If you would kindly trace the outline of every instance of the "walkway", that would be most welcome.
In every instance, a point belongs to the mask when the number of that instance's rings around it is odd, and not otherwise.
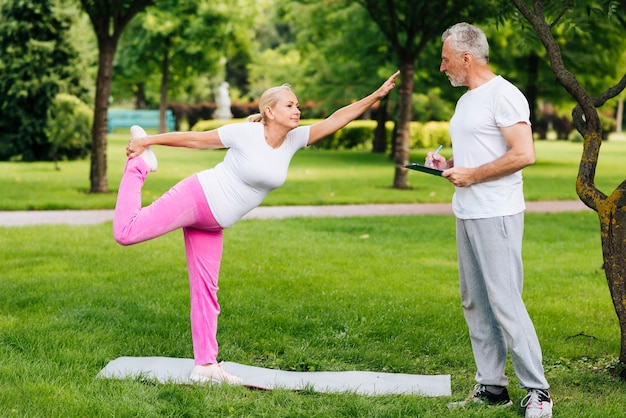
[[[258,207],[246,215],[243,219],[274,219],[298,217],[329,217],[419,215],[452,215],[451,205],[447,203],[434,203],[432,204],[374,204],[352,205],[308,206],[264,206]],[[113,210],[62,210],[60,211],[0,211],[0,227],[52,224],[79,225],[93,225],[111,221],[113,217]],[[573,201],[554,201],[526,202],[527,212],[551,212],[580,211],[591,210],[578,200]]]

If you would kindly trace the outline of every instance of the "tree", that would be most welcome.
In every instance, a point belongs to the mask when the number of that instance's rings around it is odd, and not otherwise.
[[[547,59],[546,51],[538,37],[519,30],[519,19],[508,19],[504,12],[494,24],[483,25],[490,43],[490,53],[494,69],[506,75],[514,84],[521,86],[529,102],[533,127],[537,128],[542,122],[542,115],[537,113],[540,108],[540,102],[549,103],[558,111],[565,109],[570,111],[575,102],[559,84],[554,82],[554,74]],[[626,47],[626,43],[621,29],[608,19],[590,19],[584,14],[570,17],[571,24],[554,26],[552,33],[557,43],[577,46],[561,50],[564,64],[573,72],[588,91],[600,91],[614,78],[616,69],[620,67],[620,61],[615,59],[615,55],[600,53],[589,54],[589,50],[601,45],[607,45],[612,50]]]
[[[600,221],[601,239],[605,273],[610,291],[621,329],[621,345],[619,360],[622,365],[626,365],[626,181],[622,182],[611,194],[607,195],[597,188],[594,181],[597,163],[602,140],[602,128],[597,109],[609,100],[621,93],[626,87],[626,73],[616,84],[593,97],[563,62],[561,47],[556,41],[553,32],[555,26],[572,10],[572,0],[552,2],[550,7],[544,5],[542,0],[533,0],[531,7],[523,0],[510,0],[513,4],[530,24],[546,49],[550,63],[557,80],[574,99],[578,103],[572,113],[575,126],[584,138],[584,146],[576,182],[577,195],[585,205],[597,212]],[[609,7],[609,12],[617,15],[619,20],[623,23],[626,10],[626,1],[621,1],[621,10],[618,11],[616,2],[605,2]],[[594,11],[601,7],[600,2],[589,1],[586,5],[585,14],[592,19]],[[626,368],[622,368],[620,375],[626,379]]]
[[[2,2],[0,25],[0,107],[2,116],[0,120],[0,159],[5,160],[13,158],[26,161],[47,160],[51,158],[51,143],[46,133],[46,127],[48,112],[57,93],[65,86],[73,84],[78,85],[78,74],[73,68],[77,54],[68,41],[68,32],[71,21],[49,0],[36,0],[22,1],[11,0]]]
[[[475,2],[471,0],[444,0],[440,1],[418,0],[355,0],[367,10],[371,18],[378,26],[386,39],[398,62],[401,73],[401,82],[399,88],[399,103],[398,118],[396,124],[396,136],[394,140],[394,151],[395,171],[393,187],[403,189],[407,188],[407,170],[403,166],[409,162],[409,124],[412,118],[412,96],[414,89],[415,66],[417,58],[430,42],[437,38],[449,26],[465,19]],[[490,8],[485,5],[490,1],[482,1],[480,10],[486,11]]]
[[[158,7],[148,7],[145,13],[131,23],[120,41],[120,53],[115,62],[115,82],[128,89],[130,84],[138,95],[159,91],[158,100],[161,118],[160,125],[160,132],[165,131],[165,111],[168,105],[168,98],[171,90],[182,90],[202,76],[206,77],[211,73],[223,72],[224,61],[231,51],[245,53],[247,40],[240,39],[240,35],[252,24],[251,20],[243,17],[244,7],[226,7],[224,2],[217,0],[189,0],[182,2],[174,0],[161,0]],[[218,82],[224,82],[224,77],[221,73]],[[229,44],[237,46],[229,48]]]
[[[119,39],[124,29],[133,17],[143,10],[149,5],[153,4],[154,0],[81,0],[82,7],[89,16],[96,35],[98,47],[98,72],[96,80],[94,119],[92,130],[92,148],[90,174],[90,193],[103,193],[108,192],[107,177],[106,149],[107,145],[107,115],[111,86],[113,62]]]

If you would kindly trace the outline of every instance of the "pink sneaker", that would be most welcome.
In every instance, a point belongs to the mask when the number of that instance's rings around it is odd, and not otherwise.
[[[139,157],[143,159],[149,167],[151,172],[157,172],[158,163],[157,159],[154,153],[150,147],[147,147],[144,151]],[[134,138],[139,138],[147,136],[147,135],[144,129],[137,125],[133,125],[130,129],[131,137]]]
[[[218,363],[207,366],[196,365],[192,371],[190,378],[192,382],[201,383],[206,383],[210,382],[217,383],[227,383],[231,385],[243,385],[243,380],[235,376],[230,374],[222,367],[221,363]]]

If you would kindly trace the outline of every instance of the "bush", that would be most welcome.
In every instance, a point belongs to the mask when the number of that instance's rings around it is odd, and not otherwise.
[[[57,94],[50,109],[45,130],[46,135],[51,145],[50,150],[50,157],[54,162],[65,159],[72,160],[80,158],[85,158],[89,153],[91,142],[91,130],[93,118],[93,111],[89,106],[76,97],[68,94]]]
[[[432,121],[427,123],[411,122],[409,130],[410,139],[409,140],[411,148],[436,148],[438,145],[451,146],[451,139],[449,133],[449,122],[436,122]]]
[[[201,120],[194,124],[191,128],[192,131],[199,132],[211,130],[216,129],[224,125],[232,123],[243,122],[246,120],[244,119],[231,119],[229,120]]]
[[[368,147],[371,148],[374,137],[377,124],[375,121],[369,120],[357,120],[352,122],[329,137],[319,142],[316,146],[323,149],[333,149],[337,150],[348,149],[364,149]]]

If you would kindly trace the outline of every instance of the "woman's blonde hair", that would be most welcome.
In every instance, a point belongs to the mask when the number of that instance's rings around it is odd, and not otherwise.
[[[259,104],[259,109],[260,113],[255,114],[248,116],[247,121],[252,122],[261,122],[265,125],[267,118],[264,109],[267,107],[273,108],[276,105],[282,92],[287,91],[292,92],[290,84],[283,84],[283,85],[270,88],[264,91],[260,99]]]

